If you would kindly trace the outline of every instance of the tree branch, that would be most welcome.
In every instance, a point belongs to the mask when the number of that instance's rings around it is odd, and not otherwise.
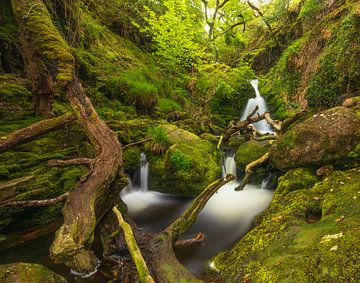
[[[41,121],[30,126],[19,130],[14,132],[9,135],[0,138],[0,153],[5,152],[3,151],[9,150],[19,145],[27,142],[39,136],[62,127],[63,126],[76,120],[76,116],[73,114],[65,114],[65,115],[58,117]]]
[[[152,139],[150,138],[149,138],[139,141],[128,144],[124,146],[123,145],[123,150],[124,150],[129,147],[140,144],[144,143]]]
[[[250,179],[253,174],[253,170],[264,163],[269,160],[269,154],[267,151],[267,153],[258,159],[248,164],[245,169],[245,175],[242,180],[240,184],[234,189],[237,191],[243,190],[243,189]]]
[[[55,198],[50,199],[38,200],[18,201],[14,201],[6,203],[5,206],[25,207],[32,207],[49,206],[66,200],[69,195],[69,193],[67,192]]]
[[[115,205],[112,210],[115,214],[117,218],[119,225],[124,233],[125,240],[132,258],[135,264],[139,277],[140,283],[155,283],[154,279],[151,276],[148,268],[139,248],[136,241],[132,230],[130,225],[124,220],[119,210]]]

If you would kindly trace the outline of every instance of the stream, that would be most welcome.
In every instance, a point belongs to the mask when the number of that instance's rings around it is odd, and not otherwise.
[[[274,192],[267,187],[272,177],[268,176],[260,185],[249,184],[241,191],[233,190],[239,183],[238,179],[226,184],[211,198],[198,216],[196,221],[193,225],[180,239],[187,239],[201,232],[205,234],[205,239],[203,243],[176,251],[177,257],[181,263],[197,276],[207,267],[217,269],[210,261],[216,254],[231,247],[249,231],[255,217],[269,206]],[[158,232],[165,228],[185,210],[193,199],[183,198],[148,190],[149,174],[149,165],[143,152],[140,157],[140,167],[133,181],[122,191],[120,195],[124,202],[128,205],[129,213],[138,226],[148,232]],[[43,264],[63,276],[71,282],[104,282],[105,279],[98,274],[91,278],[83,279],[77,278],[76,281],[65,266],[53,264],[48,255],[50,245],[54,237],[53,235],[40,238],[25,246],[7,251],[0,258],[0,263],[27,262]],[[250,82],[254,88],[257,97],[248,100],[242,119],[252,111],[256,105],[259,105],[259,114],[267,111],[266,103],[259,93],[257,79]],[[224,149],[224,157],[222,161],[223,175],[230,173],[237,176],[237,171],[235,161],[235,152],[231,149]],[[254,124],[259,132],[272,132],[271,128],[266,122],[262,121]]]

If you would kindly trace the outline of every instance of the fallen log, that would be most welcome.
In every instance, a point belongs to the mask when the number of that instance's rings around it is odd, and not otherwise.
[[[61,128],[65,125],[70,123],[77,119],[75,114],[65,114],[65,115],[51,119],[43,120],[28,127],[19,130],[12,133],[7,136],[0,138],[0,153],[13,148],[19,145],[30,141],[41,135],[48,133],[57,129]]]

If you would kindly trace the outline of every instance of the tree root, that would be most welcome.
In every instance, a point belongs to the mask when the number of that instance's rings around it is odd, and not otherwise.
[[[7,136],[1,137],[0,142],[0,153],[5,152],[3,151],[9,150],[19,145],[30,141],[41,135],[48,133],[76,120],[76,115],[72,114],[65,114],[65,115],[58,117],[41,121],[30,126],[19,130],[14,132]]]
[[[14,201],[8,202],[4,205],[6,206],[23,207],[21,208],[28,207],[32,207],[49,206],[66,200],[69,195],[69,193],[67,192],[55,198],[50,199],[38,200],[18,201]]]

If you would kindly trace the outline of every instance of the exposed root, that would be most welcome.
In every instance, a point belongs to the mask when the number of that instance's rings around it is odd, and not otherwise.
[[[53,167],[57,166],[58,167],[62,167],[76,165],[83,165],[89,167],[87,168],[91,168],[94,162],[94,160],[89,158],[73,158],[75,159],[65,160],[50,160],[48,161],[48,165]]]
[[[32,207],[49,206],[66,200],[69,195],[69,193],[67,192],[55,198],[49,199],[39,200],[19,201],[14,201],[6,203],[5,206],[25,207]]]
[[[3,151],[9,150],[19,145],[30,141],[41,135],[45,134],[49,132],[60,128],[69,123],[70,123],[77,119],[75,114],[65,114],[65,115],[58,117],[41,121],[30,126],[19,130],[14,132],[7,136],[0,138],[0,153],[5,152]]]

